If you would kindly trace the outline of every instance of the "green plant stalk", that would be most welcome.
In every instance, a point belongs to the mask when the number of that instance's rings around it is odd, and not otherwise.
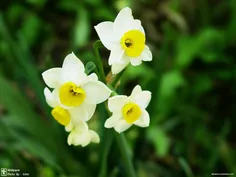
[[[93,47],[94,53],[95,51],[95,56],[96,60],[95,62],[98,68],[98,72],[100,76],[100,78],[102,81],[102,82],[106,83],[106,81],[105,72],[104,72],[102,60],[99,53],[99,48],[100,48],[104,47],[100,40],[96,40],[98,41],[94,42]]]
[[[125,137],[124,134],[119,134],[121,135],[116,134],[116,140],[120,150],[125,166],[126,172],[129,177],[136,177],[135,171],[130,157],[128,151],[129,148]],[[107,133],[110,131],[108,130],[103,132],[105,133],[104,137],[106,137],[106,141],[105,141],[103,150],[101,158],[100,158],[102,163],[101,165],[101,169],[99,173],[99,177],[106,177],[107,175],[107,157],[109,153],[112,142],[112,141],[114,134],[112,133]],[[100,40],[98,40],[93,44],[93,48],[95,53],[96,59],[96,63],[98,70],[98,74],[103,82],[106,83],[106,79],[104,70],[101,58],[99,52],[99,48],[103,47],[103,46]],[[116,96],[117,94],[115,90],[114,87],[121,77],[123,73],[123,72],[119,74],[118,74],[114,80],[109,86],[113,91],[115,94]],[[102,128],[105,122],[105,119],[104,119],[102,120],[101,121]],[[108,114],[109,116],[109,111]]]
[[[128,151],[129,151],[129,147],[128,146],[127,141],[124,134],[122,133],[120,134],[116,134],[116,140],[122,156],[124,163],[125,163],[124,166],[128,177],[136,177],[135,171],[133,165],[131,158]]]
[[[101,166],[98,177],[106,177],[107,175],[107,159],[112,143],[112,139],[113,141],[114,137],[112,133],[107,133],[108,131],[104,130],[104,126],[106,114],[104,112],[101,120],[100,118],[100,129],[102,130],[101,133],[101,157],[100,155]],[[93,48],[95,55],[95,59],[94,61],[96,65],[97,66],[95,71],[96,71],[98,75],[102,82],[104,82],[106,85],[106,79],[102,61],[99,52],[99,48],[103,47],[103,46],[100,40],[99,40],[95,42],[94,41]],[[101,110],[105,110],[107,106],[103,105],[102,105],[100,113],[104,111]]]

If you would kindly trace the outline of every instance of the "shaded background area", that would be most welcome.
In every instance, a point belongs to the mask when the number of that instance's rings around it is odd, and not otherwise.
[[[141,20],[146,32],[147,43],[150,47],[154,57],[152,62],[147,62],[137,67],[128,67],[124,74],[118,93],[129,94],[135,85],[139,84],[145,89],[152,91],[152,99],[148,109],[151,119],[150,127],[145,129],[133,127],[125,133],[130,147],[138,177],[206,177],[218,172],[236,173],[236,141],[235,137],[236,93],[236,0],[164,0],[154,1],[148,0],[126,1],[84,0],[27,0],[23,1],[0,1],[0,132],[0,168],[16,168],[35,177],[97,177],[101,167],[101,156],[105,143],[91,144],[85,148],[77,147],[71,147],[67,145],[67,134],[64,130],[50,115],[50,108],[46,105],[43,94],[44,84],[40,75],[46,69],[57,66],[61,66],[65,56],[72,51],[82,60],[84,64],[95,59],[92,49],[93,42],[98,39],[93,26],[103,21],[113,21],[119,10],[127,5],[132,8],[134,17]],[[125,177],[124,165],[114,140],[108,158],[107,168],[109,177]],[[89,125],[100,133],[103,129],[99,119],[104,119],[104,112],[101,105]],[[109,52],[105,49],[101,50],[106,73],[110,70],[107,62]]]

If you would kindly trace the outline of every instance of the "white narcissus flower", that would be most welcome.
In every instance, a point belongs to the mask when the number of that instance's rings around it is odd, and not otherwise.
[[[117,74],[121,71],[130,63],[134,66],[140,65],[144,61],[152,61],[152,54],[149,48],[145,43],[146,39],[145,36],[145,32],[141,24],[140,20],[134,19],[132,15],[132,12],[130,8],[126,7],[121,10],[114,21],[114,23],[108,21],[102,22],[95,26],[95,30],[96,30],[101,41],[106,48],[111,51],[109,58],[109,65],[111,65],[111,70],[113,74]]]
[[[133,90],[130,96],[129,97],[124,95],[122,95],[114,96],[108,99],[108,107],[111,112],[112,112],[112,116],[106,120],[105,125],[106,128],[113,128],[119,133],[120,133],[126,130],[133,125],[133,124],[141,127],[145,127],[149,126],[150,120],[148,112],[145,110],[149,103],[151,99],[151,92],[147,91],[142,91],[141,87],[138,84]]]
[[[44,80],[48,87],[53,88],[53,94],[58,100],[59,104],[61,108],[69,109],[76,106],[76,109],[73,109],[75,113],[79,115],[80,117],[86,121],[90,119],[95,111],[96,105],[107,100],[111,93],[111,91],[106,85],[99,81],[97,75],[94,73],[88,76],[85,73],[85,69],[83,63],[72,53],[67,55],[63,63],[62,68],[53,68],[46,71],[41,74]],[[51,102],[48,99],[47,103]]]
[[[70,133],[67,140],[69,145],[76,145],[87,146],[90,142],[99,143],[100,139],[98,135],[95,131],[89,129],[87,124],[84,119],[81,119],[81,117],[78,113],[77,107],[72,108],[68,109],[61,107],[61,106],[58,99],[56,94],[55,93],[55,89],[52,93],[47,87],[44,89],[44,93],[47,103],[53,108],[55,108],[52,110],[52,114],[55,120],[56,120],[61,124],[65,126],[66,131]],[[94,112],[94,110],[90,111],[92,112],[88,111],[90,117]]]
[[[80,122],[77,126],[72,129],[68,137],[67,141],[69,145],[76,145],[74,146],[81,145],[83,147],[88,145],[91,142],[95,143],[99,143],[100,141],[100,139],[98,135],[95,131],[91,130],[89,130],[88,126],[85,121],[80,120]]]

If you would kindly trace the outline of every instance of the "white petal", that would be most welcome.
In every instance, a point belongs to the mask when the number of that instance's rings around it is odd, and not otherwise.
[[[143,110],[143,112],[141,116],[138,120],[133,123],[136,125],[142,127],[148,127],[150,123],[150,118],[148,112],[145,110]]]
[[[130,96],[133,97],[134,97],[138,94],[142,92],[141,86],[140,85],[136,85],[133,90]]]
[[[151,92],[149,91],[143,91],[139,93],[135,96],[133,98],[132,96],[132,101],[138,104],[141,108],[146,109],[146,108],[148,105],[151,99]]]
[[[91,119],[94,113],[96,108],[96,104],[88,104],[84,102],[84,103],[77,107],[75,107],[71,109],[67,110],[70,112],[72,121],[75,125],[79,124],[81,122],[77,122],[81,120],[87,121]]]
[[[113,27],[113,22],[104,22],[100,23],[94,27],[101,41],[105,47],[109,50],[111,50],[111,48],[113,45],[115,41],[118,41],[115,38]]]
[[[118,113],[113,113],[113,115],[109,118],[107,119],[104,126],[107,128],[111,128],[115,126],[117,122],[121,119],[121,115],[117,114]]]
[[[143,91],[141,92],[134,97],[132,98],[132,102],[133,101],[138,104],[141,108],[146,109],[146,108],[148,105],[151,99],[151,92],[149,91]]]
[[[142,62],[142,61],[141,57],[136,57],[138,58],[132,58],[131,57],[130,62],[133,66],[137,66],[141,64]]]
[[[45,87],[44,92],[44,94],[46,101],[49,106],[53,108],[59,105],[59,104],[56,97],[55,92],[51,92],[47,87]]]
[[[67,139],[69,145],[75,145],[75,146],[84,144],[88,142],[87,140],[87,136],[86,135],[88,134],[81,132],[83,131],[78,131],[75,129],[73,129],[69,135],[68,137],[68,141]]]
[[[86,128],[82,127],[82,128],[78,126],[74,128],[71,132],[68,137],[68,144],[70,145],[72,144],[76,146],[79,145],[83,146],[81,147],[87,146],[90,142],[99,143],[100,139],[98,135],[95,131],[89,130],[87,124],[84,122],[86,124]]]
[[[73,128],[70,133],[67,140],[69,145],[73,144],[74,145],[79,145],[83,144],[86,140],[86,133],[87,133],[89,129],[88,130],[88,126],[85,121],[80,120],[80,124],[79,124],[75,126],[74,126],[72,122]]]
[[[124,34],[124,33],[130,30],[135,29],[138,23],[134,19],[132,15],[132,12],[130,8],[126,7],[127,8],[123,8],[118,14],[114,22],[114,30],[115,34],[119,37],[119,40]]]
[[[69,132],[72,131],[72,130],[74,127],[72,123],[72,121],[70,121],[70,123],[66,126],[65,127],[65,131]]]
[[[136,28],[145,34],[144,28],[142,27],[141,22],[140,20],[136,19],[135,18],[136,25],[137,23]]]
[[[132,124],[128,124],[124,119],[122,119],[118,121],[114,128],[118,133],[120,133],[128,129]]]
[[[86,132],[84,132],[85,136],[85,138],[83,142],[81,144],[82,148],[83,147],[87,146],[90,142],[97,143],[101,142],[100,141],[100,139],[98,135],[95,131],[90,130]]]
[[[91,130],[89,130],[89,133],[91,138],[91,142],[98,143],[100,142],[100,140],[99,136],[95,131]]]
[[[129,63],[129,58],[125,55],[123,55],[121,59],[122,61],[122,63],[113,63],[111,67],[112,74],[117,74],[123,70]]]
[[[81,131],[85,132],[85,131],[89,130],[88,124],[83,120],[79,120],[78,122],[80,123],[76,125],[72,125],[74,126],[74,129],[78,130],[76,131]]]
[[[111,93],[111,91],[106,85],[99,81],[88,81],[81,87],[85,90],[86,94],[85,102],[91,104],[98,104],[107,100]]]
[[[117,74],[123,70],[128,64],[129,63],[124,64],[120,64],[116,63],[118,64],[113,64],[111,68],[111,69],[112,74]]]
[[[61,74],[61,68],[51,68],[53,69],[46,70],[46,71],[42,73],[42,76],[44,81],[47,85],[47,86],[51,88],[55,88],[60,86],[60,81],[59,83]]]
[[[125,51],[120,44],[116,44],[118,45],[113,45],[113,47],[111,49],[110,55],[108,61],[109,65],[112,65],[114,63],[119,63],[123,64],[125,62],[122,60],[122,56],[123,56]]]
[[[94,73],[90,74],[87,78],[89,80],[99,81],[98,80],[98,76]]]
[[[140,57],[143,61],[151,61],[152,59],[152,53],[147,45],[146,45],[143,52],[142,53]]]
[[[114,96],[108,99],[108,107],[111,112],[117,111],[121,111],[121,110],[125,104],[129,101],[128,97],[124,95],[117,95],[119,96]]]
[[[78,85],[83,81],[85,80],[86,76],[86,74],[84,72],[84,66],[82,62],[73,54],[75,53],[70,53],[72,54],[67,55],[63,63],[62,70],[62,82],[72,82]]]
[[[84,120],[87,121],[91,119],[95,112],[96,108],[96,104],[85,104],[84,102],[84,106],[87,107],[85,109],[87,110],[88,114],[88,115],[87,119]]]
[[[87,118],[88,120],[88,113],[84,106],[80,106],[82,105],[78,106],[68,110],[71,116],[71,121],[74,126],[79,125],[82,120],[86,121]]]
[[[67,68],[67,67],[69,68],[73,65],[77,68],[83,72],[84,72],[84,65],[80,60],[80,59],[76,57],[76,56],[72,51],[72,53],[67,55],[63,63],[62,68]]]

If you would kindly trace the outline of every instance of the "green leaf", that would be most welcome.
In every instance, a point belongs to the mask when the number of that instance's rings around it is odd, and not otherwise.
[[[90,21],[88,12],[84,7],[80,7],[78,10],[76,19],[76,23],[74,29],[73,44],[74,48],[80,47],[86,44],[88,41],[90,35],[91,29]]]
[[[27,16],[23,23],[22,27],[18,32],[23,34],[25,41],[26,42],[28,46],[30,46],[36,42],[37,37],[39,34],[40,27],[42,26],[40,19],[35,15],[33,14],[31,14]]]
[[[180,37],[177,43],[177,47],[176,49],[177,53],[176,62],[177,67],[182,68],[180,69],[185,68],[189,66],[196,58],[196,57],[200,57],[204,62],[213,62],[218,58],[219,52],[223,50],[225,42],[224,34],[222,32],[215,29],[210,28],[202,31],[198,34],[195,36],[184,36]]]
[[[139,80],[139,84],[141,85],[145,85],[147,83],[156,76],[153,70],[146,65],[145,64],[141,64],[143,65],[135,66],[136,67],[129,65],[124,72],[124,75],[122,77],[122,84],[125,85],[129,82],[138,78],[140,78]]]
[[[158,110],[163,113],[167,113],[172,107],[172,106],[174,103],[175,97],[177,94],[177,89],[185,85],[185,81],[182,75],[179,71],[174,71],[174,70],[164,74],[161,80],[159,91],[157,97],[158,106]]]
[[[58,2],[57,3],[58,8],[60,8],[60,9],[70,12],[79,10],[77,9],[80,8],[81,2],[80,2],[76,0],[65,0],[67,1],[63,0],[61,0]]]
[[[183,169],[187,177],[193,177],[194,176],[192,172],[190,167],[186,161],[183,157],[179,157],[181,158],[178,158],[179,163]]]
[[[38,7],[42,7],[47,1],[48,0],[28,0],[26,1]]]
[[[170,145],[170,141],[168,137],[164,131],[159,127],[155,126],[156,127],[152,126],[147,129],[147,139],[154,145],[156,152],[157,156],[159,157],[163,157],[167,155]]]

